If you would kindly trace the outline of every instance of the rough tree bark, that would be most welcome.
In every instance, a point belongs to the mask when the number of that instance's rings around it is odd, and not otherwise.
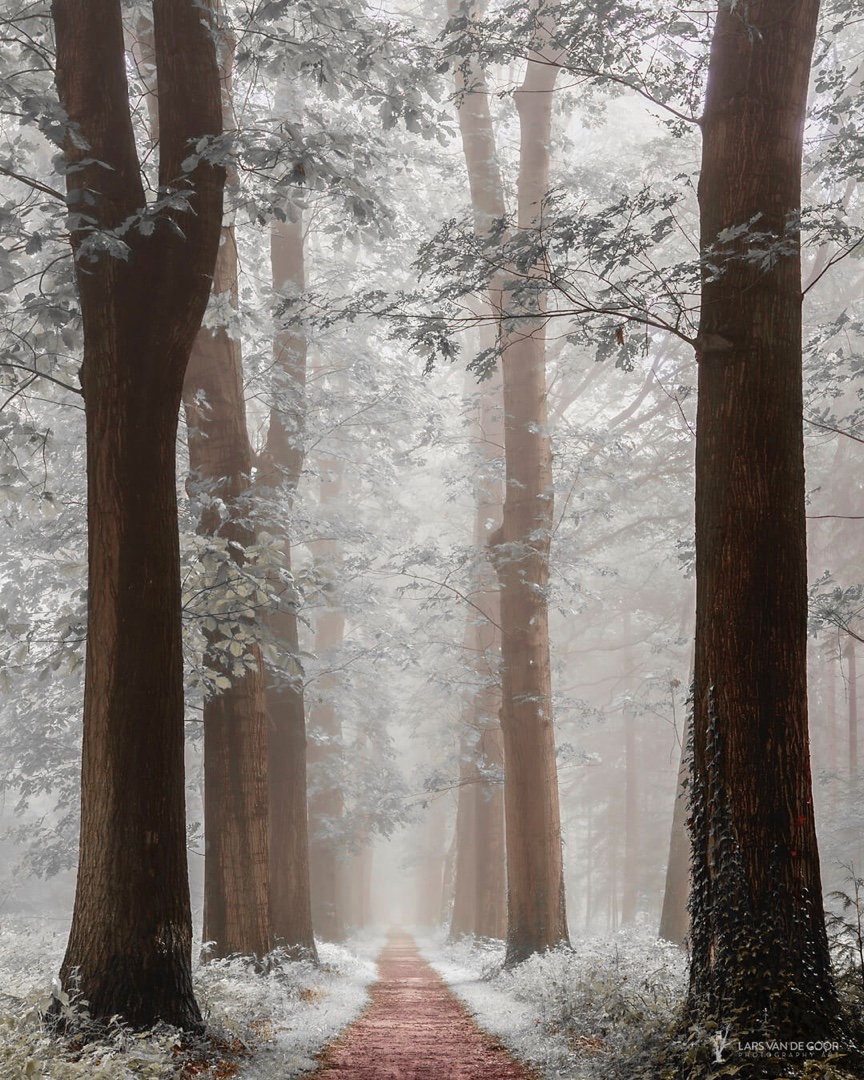
[[[208,642],[204,664],[231,685],[206,693],[203,705],[205,852],[203,941],[208,942],[207,956],[220,957],[236,954],[262,956],[271,951],[269,885],[269,829],[267,776],[267,733],[263,667],[259,647],[241,639],[247,665],[243,674],[235,674],[225,626],[204,632]],[[251,514],[252,451],[247,432],[240,346],[225,327],[199,331],[187,371],[184,396],[190,466],[187,490],[193,499],[202,501],[197,532],[227,541],[234,561],[241,567],[245,549],[257,541]],[[225,226],[214,278],[214,294],[231,293],[233,307],[237,298],[237,260],[233,226]],[[218,620],[255,633],[255,615],[238,600],[236,613]]]
[[[506,844],[508,899],[507,964],[516,964],[534,953],[567,941],[559,802],[551,694],[547,591],[553,515],[551,446],[547,423],[545,355],[545,294],[516,284],[502,292],[502,308],[507,317],[501,336],[504,408],[505,496],[502,527],[489,541],[501,591],[502,661],[502,726],[504,743]],[[544,53],[549,32],[539,1],[537,32],[523,83],[514,96],[520,121],[520,164],[517,188],[517,229],[532,233],[540,229],[549,178],[552,96],[558,68]]]
[[[477,571],[465,636],[466,652],[481,685],[465,704],[460,741],[460,781],[457,804],[453,910],[449,933],[452,940],[468,935],[503,938],[506,932],[506,894],[504,845],[503,789],[494,772],[503,772],[503,743],[499,717],[501,704],[499,663],[500,647],[500,608],[497,584],[488,564]],[[474,543],[481,551],[488,543],[490,530],[500,527],[502,508],[502,488],[499,471],[503,440],[500,372],[480,385],[477,422],[473,432],[480,454],[474,490],[475,504]]]
[[[81,375],[87,426],[89,609],[84,715],[81,845],[73,922],[60,977],[66,986],[77,983],[95,1019],[119,1015],[135,1028],[161,1021],[192,1028],[202,1021],[191,983],[191,927],[186,856],[183,760],[183,699],[175,445],[183,377],[209,294],[222,220],[223,170],[203,160],[187,161],[201,138],[220,134],[222,118],[219,73],[206,6],[188,0],[154,1],[155,48],[160,84],[160,187],[187,194],[192,212],[166,208],[156,214],[151,235],[134,227],[124,232],[125,256],[101,244],[102,237],[142,211],[146,203],[129,111],[121,7],[117,0],[55,0],[52,8],[57,44],[56,87],[69,120],[66,150],[70,228],[84,328],[84,360]]]
[[[691,1018],[729,1029],[731,1038],[824,1039],[839,1031],[823,914],[808,751],[806,672],[807,575],[802,422],[801,276],[798,228],[802,143],[810,64],[819,6],[818,0],[758,0],[747,5],[720,4],[713,38],[702,127],[704,140],[699,195],[703,260],[702,307],[697,346],[699,381],[696,457],[696,557],[697,601],[693,729],[692,839],[693,843],[692,958],[689,1000]]]
[[[230,685],[206,693],[203,705],[205,854],[203,935],[205,959],[236,954],[262,956],[271,950],[268,869],[269,828],[266,786],[267,754],[263,665],[258,647],[243,641],[248,666],[242,675],[235,674],[228,645],[231,625],[254,632],[256,615],[238,600],[235,613],[220,626],[205,630],[205,665]],[[198,534],[225,540],[238,567],[243,565],[245,549],[257,540],[251,512],[252,451],[247,428],[240,343],[225,325],[200,329],[192,349],[183,388],[190,472],[185,489],[198,510]],[[146,86],[152,145],[159,143],[158,80],[152,21],[142,10],[136,21],[131,47],[139,74]],[[238,263],[234,225],[223,223],[213,280],[212,295],[228,297],[230,311],[238,310]],[[232,119],[233,36],[222,31],[217,52],[222,89],[223,127]],[[226,182],[236,184],[236,175],[229,171]],[[216,0],[211,5],[218,14],[222,5]]]
[[[269,767],[271,911],[274,943],[297,955],[317,957],[312,926],[308,838],[305,709],[296,612],[292,597],[288,597],[270,619],[270,631],[284,653],[278,668],[270,666],[266,693],[269,722]],[[304,424],[307,342],[304,333],[287,326],[276,334],[274,342],[274,398],[264,452],[260,457],[256,485],[262,502],[261,509],[269,532],[281,536],[285,570],[291,571],[291,543],[284,521],[300,479],[304,458]],[[275,293],[289,302],[305,288],[302,216],[296,207],[291,220],[273,222],[271,234],[271,265]]]
[[[460,784],[457,808],[454,901],[450,933],[454,938],[467,934],[500,937],[506,932],[506,883],[503,822],[503,789],[482,781],[482,770],[503,766],[503,736],[500,725],[501,683],[497,657],[500,653],[500,606],[497,584],[481,572],[475,603],[484,616],[470,613],[466,633],[466,650],[478,659],[478,671],[485,684],[467,708],[465,724],[471,739],[460,739]],[[454,71],[458,118],[477,236],[491,239],[507,214],[485,73],[477,56],[460,57]],[[496,466],[504,451],[502,383],[499,364],[491,378],[480,384],[478,440],[483,458],[479,481],[475,488],[475,544],[486,546],[501,521],[503,496]],[[448,0],[448,14],[453,18],[465,9],[470,18],[481,18],[485,6],[482,0],[461,4],[456,0]],[[500,313],[503,278],[499,273],[490,290],[489,303]]]
[[[205,666],[231,684],[220,691],[206,692],[203,709],[204,745],[204,823],[205,851],[203,940],[208,943],[206,957],[223,957],[237,954],[264,957],[272,948],[269,890],[269,820],[267,778],[267,734],[263,664],[258,646],[241,639],[247,670],[237,675],[228,645],[232,627],[256,636],[256,615],[238,600],[236,613],[224,620],[229,626],[206,631]],[[247,426],[240,341],[224,325],[199,331],[189,360],[183,392],[190,471],[186,492],[201,505],[197,532],[227,541],[235,564],[243,566],[245,549],[258,539],[253,521],[251,481],[253,457]],[[238,262],[234,224],[223,226],[213,281],[213,295],[229,297],[229,309],[238,310]],[[219,54],[225,118],[231,117],[233,42],[224,38]]]

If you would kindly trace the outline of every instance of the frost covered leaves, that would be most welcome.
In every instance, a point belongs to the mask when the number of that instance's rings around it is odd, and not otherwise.
[[[26,920],[7,918],[0,923],[0,1075],[16,1080],[32,1077],[41,1080],[128,1080],[135,1078],[240,1078],[245,1080],[297,1076],[316,1067],[312,1057],[362,1010],[368,998],[366,988],[377,975],[373,960],[381,941],[368,939],[352,943],[354,950],[322,942],[318,946],[321,965],[276,959],[266,974],[259,974],[243,959],[218,960],[197,968],[194,974],[195,991],[208,1027],[207,1037],[195,1039],[166,1026],[137,1034],[116,1023],[100,1039],[88,1042],[77,1036],[54,1037],[42,1020],[51,997],[51,979],[61,963],[66,934]]]
[[[452,946],[430,941],[424,942],[424,954],[476,1018],[481,1027],[499,1038],[516,1058],[542,1071],[546,1077],[609,1080],[623,1068],[638,1071],[638,1061],[657,1039],[662,1039],[674,1023],[687,986],[687,962],[683,952],[643,929],[625,929],[613,935],[591,936],[574,941],[573,950],[559,949],[535,956],[512,970],[503,970],[504,943],[468,940]]]

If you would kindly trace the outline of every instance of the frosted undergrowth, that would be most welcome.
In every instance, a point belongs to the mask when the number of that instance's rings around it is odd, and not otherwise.
[[[259,1049],[254,1060],[238,1074],[246,1080],[266,1080],[296,1076],[315,1068],[314,1055],[359,1015],[369,999],[368,987],[377,977],[377,967],[374,960],[384,944],[384,936],[369,935],[352,940],[351,949],[331,944],[319,944],[320,969],[306,965],[309,977],[298,995],[284,994],[277,1009],[264,986],[257,986],[261,997],[261,1016],[269,1009],[272,1021],[273,1040]],[[220,1007],[225,1009],[226,991],[220,987],[218,996]],[[231,1003],[230,1017],[238,1017],[238,1004]]]
[[[550,1080],[610,1080],[623,1067],[635,1076],[639,1060],[655,1041],[664,1041],[686,990],[687,964],[682,952],[643,929],[626,929],[617,933],[574,939],[572,950],[555,950],[534,957],[512,970],[503,970],[504,948],[502,942],[468,939],[450,946],[441,938],[424,940],[423,954],[465,1004],[483,1029],[496,1036],[515,1057],[539,1070]]]
[[[378,975],[374,959],[384,940],[370,935],[351,942],[351,948],[324,943],[319,945],[320,968],[304,962],[284,962],[263,976],[239,960],[219,961],[194,970],[195,991],[210,1032],[217,1034],[227,1050],[223,1058],[212,1048],[181,1047],[179,1033],[167,1027],[142,1034],[132,1033],[116,1024],[101,1041],[90,1043],[53,1037],[41,1021],[50,999],[52,982],[62,959],[68,928],[65,923],[5,918],[0,919],[0,1075],[5,1080],[118,1080],[232,1076],[253,1080],[299,1076],[315,1067],[313,1055],[359,1014],[368,999],[367,987]]]

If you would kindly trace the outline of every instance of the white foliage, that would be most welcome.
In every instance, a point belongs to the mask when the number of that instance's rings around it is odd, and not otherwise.
[[[372,958],[380,950],[381,940],[369,937],[354,942],[354,948],[324,943],[319,944],[320,967],[300,961],[276,963],[266,975],[258,974],[242,959],[223,960],[197,967],[194,973],[195,992],[210,1030],[249,1047],[251,1056],[237,1075],[248,1080],[295,1076],[315,1068],[314,1055],[362,1010],[368,1000],[367,987],[378,975]],[[14,1080],[32,1077],[42,1080],[122,1080],[176,1077],[178,1032],[164,1025],[144,1033],[133,1033],[118,1024],[102,1040],[81,1045],[54,1038],[41,1020],[56,984],[66,940],[65,925],[8,917],[0,919],[0,1076]]]
[[[424,955],[468,1008],[482,1028],[498,1037],[516,1058],[541,1070],[546,1077],[600,1080],[610,1075],[611,1063],[637,1051],[645,1042],[647,1029],[662,1029],[671,1023],[687,989],[687,959],[681,951],[641,927],[574,940],[572,949],[559,949],[536,955],[513,969],[503,970],[504,943],[468,939],[453,946],[428,939],[423,945]]]

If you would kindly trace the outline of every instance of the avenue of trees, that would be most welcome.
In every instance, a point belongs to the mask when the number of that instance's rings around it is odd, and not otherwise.
[[[3,785],[17,804],[3,853],[24,852],[20,875],[77,874],[71,932],[59,980],[86,1000],[91,1020],[203,1028],[192,986],[193,895],[201,881],[204,957],[316,958],[316,940],[338,940],[388,907],[375,890],[375,845],[405,829],[418,904],[403,917],[463,936],[503,938],[509,967],[595,927],[649,922],[690,954],[690,990],[662,1066],[681,1078],[712,1075],[712,1031],[745,1040],[831,1041],[839,1068],[859,1068],[860,1024],[836,983],[823,899],[861,859],[856,669],[861,623],[860,493],[864,89],[860,17],[845,0],[703,4],[445,0],[428,10],[230,0],[15,0],[0,23],[0,369],[5,546],[0,581]],[[740,1076],[779,1077],[783,1055],[740,1064]]]

